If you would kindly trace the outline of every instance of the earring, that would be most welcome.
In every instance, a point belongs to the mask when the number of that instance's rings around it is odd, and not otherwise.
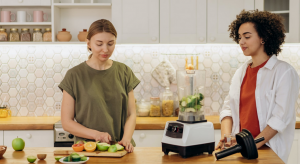
[[[265,44],[264,40],[263,42],[262,40],[261,44]]]

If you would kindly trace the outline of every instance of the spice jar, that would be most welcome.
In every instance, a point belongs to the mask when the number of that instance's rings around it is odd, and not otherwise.
[[[11,116],[11,110],[7,109],[7,108],[5,105],[4,107],[0,107],[0,118],[5,118]]]
[[[0,28],[0,41],[7,41],[7,36],[6,29]]]
[[[20,37],[20,41],[26,41],[24,42],[28,41],[26,42],[31,41],[31,35],[28,28],[22,28],[21,31]]]
[[[147,103],[143,98],[138,106],[138,115],[141,117],[145,117],[149,115],[149,109],[150,107],[148,103]]]
[[[162,115],[165,116],[171,116],[173,115],[174,107],[173,93],[170,91],[169,87],[166,87],[166,89],[164,93],[163,94],[162,109]]]
[[[150,105],[151,103],[150,110],[150,116],[155,116],[153,117],[157,116],[161,116],[161,112],[160,101],[159,97],[151,97],[150,100]]]
[[[45,32],[43,35],[43,41],[46,42],[51,42],[52,40],[52,35],[51,28],[47,28],[46,27]]]
[[[83,29],[83,31],[80,31],[78,35],[78,40],[82,42],[84,42],[86,40],[88,32],[87,33],[87,29]]]
[[[42,36],[43,35],[40,28],[34,28],[33,31],[33,41],[36,42],[42,42],[43,39]]]
[[[11,28],[10,31],[9,37],[9,41],[13,41],[11,42],[15,41],[19,41],[19,36],[18,29],[16,28]]]

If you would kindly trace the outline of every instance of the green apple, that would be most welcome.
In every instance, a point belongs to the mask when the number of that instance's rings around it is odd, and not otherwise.
[[[117,152],[117,146],[116,145],[112,145],[108,148],[108,152]]]
[[[101,151],[107,151],[109,149],[110,145],[111,144],[103,143],[97,143],[97,149]]]
[[[34,156],[28,156],[27,159],[28,162],[32,163],[36,161],[36,157]]]
[[[120,151],[124,150],[124,147],[118,144],[115,144],[117,148],[118,151]]]
[[[12,146],[15,151],[22,151],[24,149],[25,145],[25,143],[23,139],[21,138],[17,138],[19,137],[15,138],[12,142]]]

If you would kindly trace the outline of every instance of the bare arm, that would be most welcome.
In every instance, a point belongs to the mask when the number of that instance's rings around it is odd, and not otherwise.
[[[219,148],[223,149],[223,144],[224,134],[231,134],[232,130],[233,122],[232,117],[228,116],[226,117],[224,117],[221,122],[221,139],[217,146],[216,146],[215,150],[219,149]]]
[[[123,140],[119,142],[124,146],[127,151],[132,152],[133,150],[133,146],[130,144],[133,133],[135,129],[136,123],[136,111],[134,95],[133,90],[128,93],[128,107],[127,118],[124,129],[124,134],[122,139]]]
[[[268,125],[266,127],[255,139],[262,137],[264,137],[264,139],[266,140],[262,141],[261,142],[256,144],[257,148],[260,148],[262,146],[272,138],[279,132],[273,129]]]
[[[61,110],[61,120],[63,128],[63,129],[76,136],[83,137],[81,138],[94,139],[92,140],[107,142],[111,140],[110,136],[106,133],[100,132],[99,131],[87,128],[80,124],[74,121],[74,120],[75,101],[72,96],[64,90],[63,93],[63,98]]]

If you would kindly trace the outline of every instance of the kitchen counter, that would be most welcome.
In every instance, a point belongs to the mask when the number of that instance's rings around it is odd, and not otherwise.
[[[55,123],[60,120],[60,117],[9,117],[7,118],[0,118],[0,130],[52,130],[54,126],[54,122]],[[175,121],[179,118],[177,117],[137,117],[136,122],[136,130],[163,130],[166,122],[169,121]],[[220,123],[219,122],[219,116],[206,116],[207,120],[213,123],[215,129],[220,129],[221,127]],[[296,129],[300,129],[300,120],[296,120]]]
[[[226,163],[235,164],[249,163],[266,164],[285,164],[269,147],[264,147],[258,150],[259,158],[252,160],[248,160],[242,157],[240,153],[238,153],[228,157],[226,157],[218,161],[215,161],[212,155],[205,154],[188,158],[183,158],[177,154],[171,153],[167,156],[162,152],[161,147],[136,147],[133,153],[126,154],[126,155],[120,158],[93,157],[90,157],[89,161],[86,162],[86,164],[97,163],[112,163],[135,164],[147,163],[152,164],[163,164],[161,163],[174,164],[181,163],[190,164],[188,163],[194,164],[199,162],[203,162],[207,164],[211,164],[215,163],[220,164]],[[0,159],[0,164],[23,163],[27,163],[27,156],[32,155],[36,156],[38,154],[47,154],[45,161],[36,160],[35,163],[40,164],[59,164],[60,162],[55,162],[53,151],[59,148],[26,148],[22,151],[15,151],[9,147],[5,154],[3,159]]]

